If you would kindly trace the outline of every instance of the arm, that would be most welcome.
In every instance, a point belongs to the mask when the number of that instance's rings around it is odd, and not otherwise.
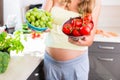
[[[50,12],[51,9],[53,5],[53,0],[45,0],[45,3],[44,3],[42,8],[45,10]]]
[[[46,11],[50,12],[50,11],[52,7],[54,2],[52,1],[54,0],[45,0],[44,5],[43,3],[42,9],[46,10]],[[43,32],[50,32],[50,31],[49,27],[48,29]]]
[[[84,36],[84,39],[79,39],[77,42],[72,40],[72,39],[69,38],[69,42],[70,42],[76,45],[81,46],[90,46],[93,42],[96,31],[98,20],[100,12],[101,6],[101,0],[95,0],[97,1],[94,9],[93,10],[92,15],[94,24],[94,28],[92,30],[90,35],[88,36]]]

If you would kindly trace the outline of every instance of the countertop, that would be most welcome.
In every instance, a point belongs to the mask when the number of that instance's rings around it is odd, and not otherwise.
[[[94,41],[105,42],[118,42],[119,44],[120,40],[120,36],[114,37],[108,37],[100,35],[95,35]]]
[[[8,68],[7,69],[5,73],[1,74],[0,75],[0,80],[27,80],[27,79],[34,70],[38,65],[40,62],[42,58],[41,57],[33,56],[29,55],[31,54],[27,54],[23,56],[11,56],[11,57]]]
[[[120,27],[116,27],[112,26],[114,27],[99,27],[97,30],[97,32],[95,36],[94,41],[107,42],[118,42],[119,44],[120,40],[120,33],[119,29],[120,31]]]
[[[43,57],[44,53],[44,47],[46,46],[42,45],[45,43],[43,43],[43,39],[39,38],[33,39],[29,37],[28,36],[28,40],[26,41],[21,41],[23,42],[25,47],[24,51],[17,54],[13,51],[12,50],[10,54],[11,58],[7,69],[5,72],[6,73],[0,74],[0,80],[27,80],[27,79],[30,75],[35,69],[39,64],[43,58],[44,56]]]

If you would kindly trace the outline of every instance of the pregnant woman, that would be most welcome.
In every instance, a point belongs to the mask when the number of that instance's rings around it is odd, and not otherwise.
[[[52,28],[46,37],[45,41],[46,49],[44,59],[44,67],[45,79],[48,80],[88,80],[89,68],[88,48],[93,42],[94,37],[98,21],[98,19],[100,11],[101,1],[99,0],[46,0],[44,6],[43,4],[43,9],[50,12],[52,15],[53,19],[53,23]],[[83,35],[84,39],[80,39],[76,41],[75,41],[67,36],[62,32],[62,25],[65,21],[70,19],[72,17],[77,17],[82,15],[85,14],[83,15],[90,14],[91,13],[94,24],[94,26],[90,34],[91,35],[84,36]]]

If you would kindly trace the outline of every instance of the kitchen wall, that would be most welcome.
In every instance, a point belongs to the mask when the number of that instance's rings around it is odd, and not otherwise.
[[[12,16],[16,16],[16,24],[17,22],[16,26],[19,27],[21,23],[21,10],[20,6],[21,8],[20,2],[21,4],[20,0],[14,0],[14,2],[10,0],[4,0],[4,24],[7,24],[8,18],[8,17]]]
[[[102,5],[120,5],[120,0],[102,0]]]
[[[100,15],[99,19],[100,17],[99,22],[99,27],[111,27],[115,26],[116,27],[120,27],[120,6],[112,5],[113,6],[109,5],[105,5],[103,6],[102,6]]]
[[[10,18],[14,16],[16,16],[14,18],[16,21],[16,29],[17,29],[21,28],[21,24],[22,24],[24,18],[25,8],[31,4],[38,4],[43,2],[45,0],[14,0],[14,2],[10,0],[4,0],[4,24],[7,24],[8,22],[8,18]]]
[[[119,31],[120,29],[120,0],[112,0],[114,1],[110,0],[102,0],[102,6],[100,15],[99,19],[98,28],[108,31],[110,31],[120,33]]]

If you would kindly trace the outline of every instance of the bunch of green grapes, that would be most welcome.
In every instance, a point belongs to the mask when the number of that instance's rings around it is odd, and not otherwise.
[[[35,7],[35,8],[32,9],[26,12],[26,18],[29,23],[36,27],[42,28],[49,27],[47,28],[52,28],[52,23],[53,19],[51,15],[52,14],[44,10],[40,9],[39,9]]]
[[[6,70],[8,66],[10,59],[10,55],[6,52],[0,52],[0,73],[4,73]]]

